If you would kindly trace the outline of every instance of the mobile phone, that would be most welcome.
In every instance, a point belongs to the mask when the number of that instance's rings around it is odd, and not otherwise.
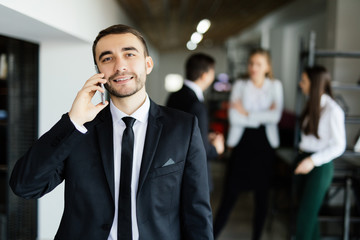
[[[101,95],[101,101],[104,106],[105,104],[105,92],[106,91],[100,93]],[[100,72],[98,68],[97,65],[95,65],[95,69],[97,73],[101,73]],[[102,87],[105,91],[104,85],[103,83],[100,83],[101,89]]]
[[[105,92],[101,92],[101,101],[104,106],[105,104]],[[100,84],[101,88],[103,88],[105,91],[104,84],[103,83]]]

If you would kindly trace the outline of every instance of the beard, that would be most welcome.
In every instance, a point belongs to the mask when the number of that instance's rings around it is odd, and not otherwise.
[[[109,93],[111,95],[120,98],[125,98],[131,96],[135,94],[144,87],[145,83],[145,81],[142,81],[141,74],[138,78],[138,76],[134,74],[130,74],[132,75],[134,80],[135,80],[135,87],[126,91],[122,88],[118,90],[114,88],[111,84],[107,83],[104,86]],[[113,74],[115,75],[110,76],[108,82],[113,82],[113,80],[122,75],[118,74],[118,73]]]

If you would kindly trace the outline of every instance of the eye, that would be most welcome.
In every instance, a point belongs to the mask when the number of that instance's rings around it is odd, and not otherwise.
[[[136,55],[133,53],[126,53],[127,58],[128,57],[132,57]]]
[[[112,58],[113,57],[105,57],[100,61],[103,63],[110,61]]]

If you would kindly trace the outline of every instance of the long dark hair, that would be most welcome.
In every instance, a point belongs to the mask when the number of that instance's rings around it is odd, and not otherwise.
[[[331,78],[326,68],[322,66],[317,65],[312,67],[307,67],[304,71],[310,79],[310,88],[309,97],[302,115],[301,120],[301,124],[303,132],[307,135],[312,134],[317,138],[319,138],[318,132],[318,128],[321,111],[322,110],[320,104],[322,94],[326,94],[333,98],[331,87]]]

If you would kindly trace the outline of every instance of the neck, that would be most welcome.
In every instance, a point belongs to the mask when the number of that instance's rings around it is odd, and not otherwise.
[[[265,77],[260,77],[256,78],[252,78],[251,80],[255,86],[259,88],[263,86],[265,79]]]
[[[126,114],[129,115],[133,114],[133,113],[143,105],[146,99],[146,95],[145,88],[140,89],[138,92],[130,96],[121,98],[113,96],[111,96],[111,99],[114,105],[120,110]]]
[[[206,90],[206,86],[203,81],[202,82],[199,78],[198,80],[195,80],[194,83],[198,86],[199,86],[202,91],[204,92]]]

